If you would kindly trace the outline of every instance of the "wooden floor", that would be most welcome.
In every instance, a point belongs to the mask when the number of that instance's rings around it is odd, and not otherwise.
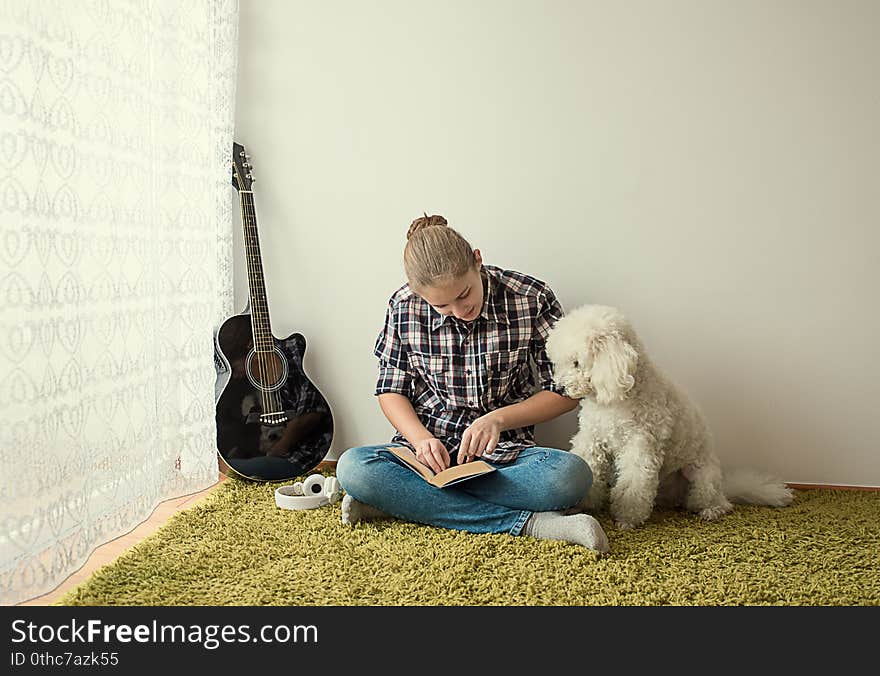
[[[125,551],[141,541],[158,529],[176,513],[190,508],[221,484],[219,480],[216,484],[198,493],[168,500],[160,503],[147,519],[130,532],[115,539],[97,548],[83,566],[71,575],[54,590],[40,597],[18,604],[24,606],[46,606],[58,600],[71,589],[86,580],[99,568],[112,562]]]

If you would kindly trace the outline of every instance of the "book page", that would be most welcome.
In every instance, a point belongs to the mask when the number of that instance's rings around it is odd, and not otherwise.
[[[395,454],[396,456],[421,475],[425,480],[430,482],[434,476],[434,472],[427,466],[420,462],[409,448],[405,447],[390,447],[388,450]]]
[[[484,461],[480,460],[476,460],[465,464],[449,467],[428,480],[434,486],[441,487],[460,479],[467,477],[479,475],[494,471],[493,467]]]
[[[494,471],[495,468],[484,461],[479,460],[464,464],[450,467],[436,474],[427,466],[420,462],[408,447],[388,447],[391,452],[424,478],[427,482],[437,487],[442,487],[465,479]]]

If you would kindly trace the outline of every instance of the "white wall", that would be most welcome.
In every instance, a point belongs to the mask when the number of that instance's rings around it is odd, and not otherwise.
[[[372,395],[375,371],[372,349],[388,296],[403,280],[401,254],[408,225],[421,212],[444,214],[492,263],[526,272],[550,282],[566,308],[593,302],[618,305],[632,320],[655,359],[699,401],[710,419],[724,461],[768,468],[792,482],[880,485],[877,299],[880,208],[880,78],[880,2],[854,0],[605,2],[384,0],[380,2],[255,0],[241,4],[236,138],[250,150],[256,170],[255,197],[274,335],[302,332],[308,340],[306,369],[333,406],[337,428],[331,458],[354,444],[386,442],[392,433]],[[540,441],[566,448],[577,423],[574,412],[538,428]],[[236,221],[238,305],[243,307],[246,285]]]

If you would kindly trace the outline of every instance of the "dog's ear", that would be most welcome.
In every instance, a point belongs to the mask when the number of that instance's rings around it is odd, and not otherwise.
[[[593,361],[590,373],[590,381],[598,403],[605,404],[622,399],[635,383],[634,375],[638,359],[638,351],[617,331],[595,335],[590,340],[587,346]]]

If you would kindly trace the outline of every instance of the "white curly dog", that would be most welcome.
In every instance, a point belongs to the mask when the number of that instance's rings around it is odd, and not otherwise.
[[[793,498],[792,490],[773,477],[747,468],[723,473],[705,417],[683,391],[653,364],[630,324],[616,308],[600,305],[586,305],[573,310],[553,325],[545,347],[553,366],[554,379],[564,390],[565,395],[580,400],[579,429],[571,441],[572,451],[585,459],[593,472],[593,489],[577,508],[597,511],[607,505],[618,528],[634,528],[646,522],[656,505],[683,506],[709,521],[732,510],[731,502],[779,506],[789,505]]]

